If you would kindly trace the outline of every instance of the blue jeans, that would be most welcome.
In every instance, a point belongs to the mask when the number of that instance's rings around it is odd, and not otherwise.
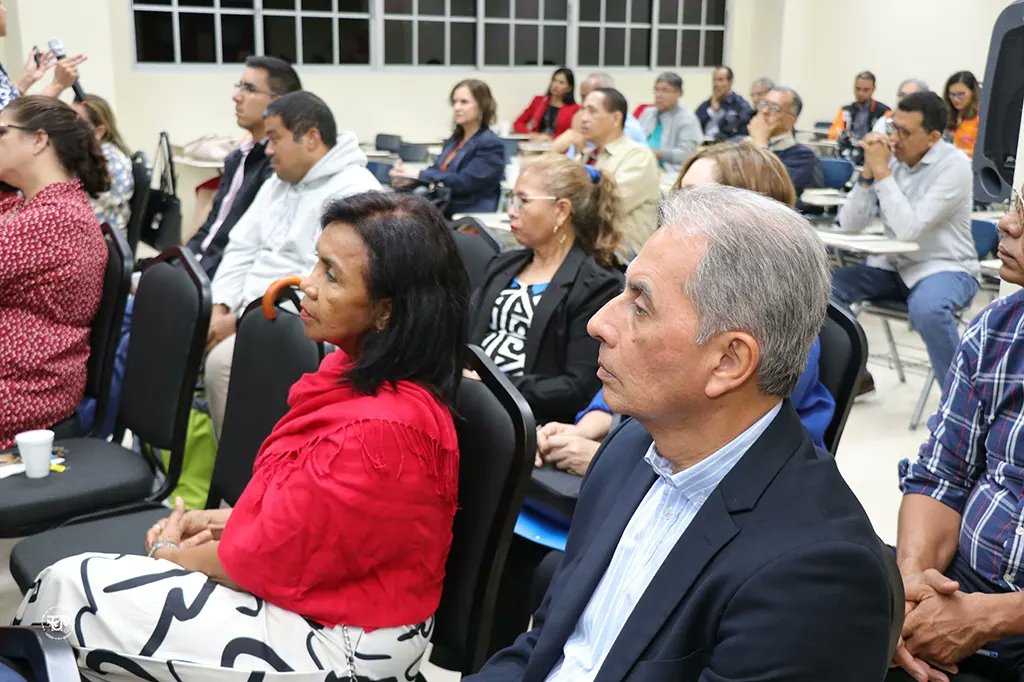
[[[940,272],[924,278],[912,288],[908,288],[897,273],[865,265],[857,265],[840,268],[833,272],[832,293],[836,300],[847,305],[873,299],[906,302],[908,309],[911,327],[919,333],[925,344],[936,379],[941,385],[945,379],[959,340],[959,331],[955,314],[969,305],[978,289],[978,282],[968,274],[960,272]]]

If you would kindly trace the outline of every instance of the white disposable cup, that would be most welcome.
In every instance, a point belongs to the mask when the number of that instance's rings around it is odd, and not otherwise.
[[[28,478],[44,478],[50,473],[50,461],[54,437],[53,430],[34,430],[16,434],[15,439],[21,459],[25,466],[25,473]]]

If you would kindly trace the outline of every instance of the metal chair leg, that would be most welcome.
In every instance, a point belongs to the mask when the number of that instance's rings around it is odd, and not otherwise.
[[[930,366],[925,377],[925,382],[923,386],[913,413],[911,419],[909,430],[915,430],[920,423],[923,413],[932,385],[935,380],[935,376]]]
[[[888,319],[881,317],[883,327],[887,340],[890,352],[890,356],[892,360],[900,382],[905,383],[906,379],[902,362],[899,357],[898,352]]]

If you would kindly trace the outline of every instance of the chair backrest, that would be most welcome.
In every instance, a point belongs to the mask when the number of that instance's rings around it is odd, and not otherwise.
[[[516,156],[519,152],[519,146],[520,140],[511,138],[500,138],[505,150],[505,163],[508,164],[512,158]]]
[[[55,638],[53,634],[36,627],[13,626],[0,628],[0,677],[4,677],[5,669],[3,660],[14,663],[19,670],[27,674],[25,678],[37,682],[57,682],[80,679],[74,652],[68,642],[62,639]]]
[[[144,152],[139,151],[132,155],[132,170],[134,186],[132,197],[130,203],[130,213],[126,231],[128,244],[130,253],[134,254],[141,237],[143,222],[145,215],[152,177],[152,172],[147,158]]]
[[[452,548],[447,561],[442,597],[436,615],[431,661],[440,666],[467,675],[477,671],[486,660],[496,595],[511,538],[535,455],[536,433],[533,415],[524,398],[479,347],[469,345],[468,364],[481,376],[481,381],[463,380],[456,399],[455,420],[460,449],[459,504],[454,523]]]
[[[819,362],[819,379],[829,391],[835,402],[835,411],[824,435],[824,445],[834,456],[836,451],[865,368],[868,354],[866,336],[859,322],[844,306],[830,300],[825,322],[819,336],[821,347]]]
[[[419,143],[406,143],[402,142],[398,153],[403,162],[423,162],[427,160],[428,152],[428,145]]]
[[[375,145],[376,149],[389,152],[398,153],[402,144],[402,139],[400,135],[386,134],[377,134],[375,141]]]
[[[470,216],[463,216],[448,223],[455,232],[478,236],[496,253],[501,251],[501,244],[491,235],[480,221]]]
[[[972,219],[971,224],[972,237],[977,256],[979,260],[983,260],[989,257],[992,253],[997,248],[1000,238],[998,229],[995,223],[990,220],[978,219]]]
[[[125,237],[105,223],[101,227],[107,245],[108,257],[103,283],[102,298],[91,329],[90,338],[90,353],[88,361],[85,395],[96,399],[96,411],[93,420],[93,429],[99,428],[102,424],[108,407],[110,386],[117,346],[120,342],[121,328],[130,287],[134,262]]]
[[[488,264],[498,252],[494,247],[494,244],[478,235],[453,230],[452,234],[462,262],[467,272],[471,291],[475,290],[483,284]]]
[[[134,302],[116,434],[128,427],[143,443],[169,452],[169,465],[162,489],[151,495],[152,499],[162,499],[177,483],[181,470],[187,427],[198,371],[204,352],[211,311],[211,291],[208,277],[187,249],[175,246],[167,249],[148,262],[141,276]]]
[[[238,324],[232,362],[231,380],[226,403],[224,422],[210,486],[207,508],[217,508],[222,500],[233,506],[250,480],[256,453],[275,425],[288,411],[287,399],[290,388],[303,374],[316,371],[324,354],[323,346],[305,336],[303,323],[297,313],[298,299],[294,289],[272,285],[268,292],[273,319],[264,314],[262,301],[255,301],[247,307]],[[296,306],[294,310],[286,309],[283,304],[289,301]]]
[[[820,159],[820,163],[823,176],[823,186],[827,188],[842,189],[850,179],[854,171],[854,165],[849,160],[843,159]]]
[[[367,161],[367,168],[381,184],[387,186],[390,182],[390,177],[389,172],[394,166],[388,163],[373,161]]]

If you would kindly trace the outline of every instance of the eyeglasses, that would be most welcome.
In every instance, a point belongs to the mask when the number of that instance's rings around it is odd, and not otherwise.
[[[240,91],[247,95],[258,94],[266,95],[273,98],[278,96],[275,93],[265,90],[260,89],[249,83],[243,81],[234,84],[235,92]]]
[[[885,125],[885,133],[890,136],[896,134],[900,140],[905,140],[916,131],[910,131],[904,128],[897,126],[890,118]]]
[[[1011,197],[1009,201],[1009,209],[1016,213],[1018,220],[1022,223],[1024,223],[1024,200],[1022,200],[1022,196],[1019,191],[1015,189],[1011,192]]]
[[[10,129],[16,129],[29,132],[34,132],[38,129],[12,124],[0,124],[0,137],[4,136]]]
[[[784,112],[781,106],[777,104],[769,102],[765,100],[761,100],[757,105],[758,110],[762,110],[771,113],[787,113],[789,112]]]
[[[971,93],[967,91],[961,92],[957,92],[949,91],[948,94],[949,98],[959,100],[968,97]]]
[[[524,205],[536,200],[557,200],[559,197],[551,195],[536,195],[532,196],[515,194],[514,192],[507,192],[506,195],[509,207],[517,212],[521,211]]]

